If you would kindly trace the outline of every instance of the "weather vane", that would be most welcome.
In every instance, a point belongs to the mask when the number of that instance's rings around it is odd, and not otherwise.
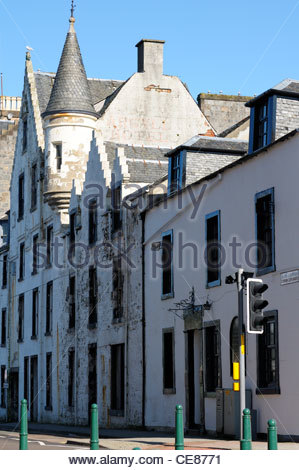
[[[74,11],[76,6],[74,3],[74,0],[72,0],[71,5],[71,17],[75,16],[74,15]]]

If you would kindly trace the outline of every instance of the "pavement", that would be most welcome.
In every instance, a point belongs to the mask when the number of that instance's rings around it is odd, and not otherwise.
[[[101,449],[116,450],[131,450],[135,447],[139,447],[143,450],[170,450],[174,449],[174,434],[153,431],[120,429],[99,429],[100,445]],[[41,441],[71,448],[89,448],[89,442],[90,428],[81,426],[71,426],[51,424],[33,423],[29,423],[28,428],[28,440]],[[239,450],[240,445],[238,440],[234,440],[220,439],[208,436],[190,435],[186,434],[184,442],[185,450]],[[14,438],[18,436],[19,428],[18,423],[0,423],[0,430],[2,435],[5,433]],[[291,442],[278,442],[278,450],[299,450],[299,443]],[[267,442],[260,440],[252,442],[252,450],[267,450]]]

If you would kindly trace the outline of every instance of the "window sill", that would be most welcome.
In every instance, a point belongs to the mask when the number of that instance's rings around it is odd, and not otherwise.
[[[167,299],[174,298],[174,292],[169,292],[171,293],[163,294],[161,296],[161,300],[165,300]]]
[[[176,388],[164,388],[163,390],[163,394],[166,395],[176,394]]]
[[[113,410],[111,408],[109,412],[110,416],[113,416],[124,417],[124,410]]]
[[[45,406],[44,410],[45,409],[47,411],[52,411],[53,410],[52,406]]]
[[[33,276],[38,274],[38,273],[37,269],[36,271],[32,271],[31,274]]]
[[[2,348],[6,348],[6,342],[5,344],[1,344],[0,347]]]
[[[18,223],[24,220],[24,216],[20,217],[18,217],[17,221]]]
[[[75,332],[75,327],[70,327],[67,329],[67,333],[70,334],[74,334]]]
[[[216,398],[216,392],[205,392],[204,395],[205,398]]]
[[[124,319],[123,321],[123,317],[116,317],[112,319],[112,324],[118,324],[123,323]]]
[[[1,403],[0,408],[2,409],[6,409],[7,408],[6,405],[2,405]]]
[[[278,386],[272,386],[274,387],[262,388],[257,388],[256,391],[256,395],[280,395],[280,387]]]
[[[274,265],[275,266],[270,266],[265,268],[259,269],[257,270],[256,274],[257,276],[261,276],[266,274],[271,273],[276,271],[276,266]]]
[[[47,263],[45,267],[45,269],[49,269],[52,268],[52,263]]]
[[[47,337],[52,336],[52,332],[48,331],[44,333],[44,337],[45,336]]]
[[[31,340],[37,340],[38,339],[37,335],[32,335],[31,338]]]
[[[21,338],[17,340],[17,343],[22,343],[25,341],[23,340],[25,339]]]
[[[97,322],[93,323],[88,323],[87,327],[89,328],[87,329],[93,330],[97,328]]]
[[[2,285],[1,289],[2,287],[2,291],[3,290],[7,289],[7,285]]]
[[[23,282],[24,281],[24,277],[19,277],[18,280],[18,282]]]
[[[32,213],[37,209],[37,205],[35,206],[30,208],[30,212]]]
[[[217,280],[217,281],[210,282],[206,284],[206,287],[207,289],[215,287],[221,286],[221,280]]]

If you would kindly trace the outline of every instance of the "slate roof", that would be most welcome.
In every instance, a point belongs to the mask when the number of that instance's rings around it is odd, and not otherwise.
[[[105,99],[112,94],[125,82],[117,80],[107,80],[103,79],[87,78],[92,98],[93,105]],[[55,73],[48,73],[39,71],[34,73],[36,86],[41,114],[44,113],[47,107],[50,97],[55,77]]]
[[[241,140],[232,138],[212,137],[197,135],[192,138],[186,142],[182,145],[168,152],[166,156],[169,157],[175,153],[181,150],[195,150],[202,151],[206,153],[209,152],[220,153],[237,154],[242,155],[246,153],[248,149],[248,142]]]
[[[49,101],[46,110],[43,114],[43,117],[60,112],[71,112],[88,114],[93,115],[97,115],[93,106],[91,92],[88,83],[76,34],[73,25],[75,20],[71,17],[70,22],[70,29],[67,35],[57,72]]]
[[[166,175],[168,171],[168,160],[165,155],[169,149],[163,149],[147,147],[139,147],[124,145],[120,145],[106,141],[106,151],[111,168],[112,168],[116,147],[123,147],[130,176],[130,182],[150,184]]]
[[[291,79],[285,79],[283,81],[271,88],[254,98],[247,103],[246,102],[246,106],[251,107],[258,101],[262,98],[272,95],[291,96],[299,96],[299,80]]]

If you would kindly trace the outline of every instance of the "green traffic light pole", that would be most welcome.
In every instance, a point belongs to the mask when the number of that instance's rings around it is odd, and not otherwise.
[[[19,450],[28,450],[28,433],[27,412],[27,401],[28,400],[24,399],[21,402],[21,410],[20,429]]]
[[[252,439],[251,434],[251,419],[250,410],[246,407],[243,411],[243,437],[240,441],[240,450],[252,450],[252,446],[251,439]]]

